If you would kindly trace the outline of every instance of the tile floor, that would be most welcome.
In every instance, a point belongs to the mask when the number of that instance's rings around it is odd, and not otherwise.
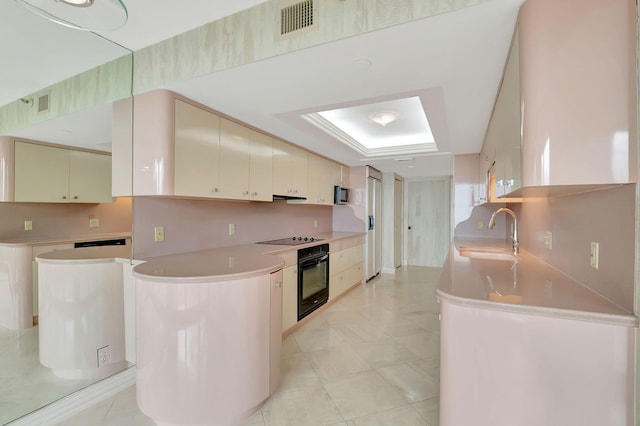
[[[404,267],[397,270],[395,275],[384,274],[357,288],[312,318],[283,342],[282,357],[282,375],[280,387],[246,425],[340,425],[344,426],[407,425],[438,426],[439,382],[439,306],[436,301],[435,290],[440,268]],[[138,410],[135,399],[135,388],[132,387],[64,422],[67,426],[112,425],[143,426],[155,423]]]
[[[42,366],[39,361],[38,332],[38,326],[18,331],[0,328],[0,426],[4,424],[96,382],[100,378],[71,380],[56,377],[49,368]],[[129,363],[123,362],[122,369],[127,367]]]

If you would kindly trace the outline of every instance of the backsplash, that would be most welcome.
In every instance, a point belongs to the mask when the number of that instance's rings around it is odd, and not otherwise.
[[[127,197],[114,198],[114,203],[90,204],[22,203],[10,202],[0,203],[0,240],[30,239],[55,237],[65,237],[76,235],[88,235],[131,231],[131,198]],[[99,219],[100,223],[99,227],[89,228],[89,219]],[[32,221],[32,231],[23,230],[26,219]]]
[[[635,184],[628,184],[615,188],[555,198],[527,198],[521,205],[515,204],[509,205],[518,215],[521,247],[632,313],[634,298],[635,217],[636,200],[635,195]],[[599,269],[590,268],[590,242],[597,242],[599,246]],[[545,232],[552,232],[552,250],[545,249],[544,240]]]
[[[145,197],[134,197],[133,206],[133,257],[139,259],[156,256],[179,253],[211,248],[239,245],[297,235],[311,235],[332,231],[332,206],[303,205],[289,204],[282,200],[271,202],[234,202],[230,201]],[[165,240],[161,242],[154,242],[154,226],[164,226]],[[235,235],[229,235],[229,224],[235,225]]]

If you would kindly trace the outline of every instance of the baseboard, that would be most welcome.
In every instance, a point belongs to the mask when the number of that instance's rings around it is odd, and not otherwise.
[[[388,274],[395,274],[396,268],[392,267],[383,267],[381,271],[381,273]]]
[[[76,415],[99,402],[108,398],[135,384],[136,380],[136,367],[134,365],[119,373],[88,386],[9,423],[8,426],[20,426],[53,425],[68,419]]]

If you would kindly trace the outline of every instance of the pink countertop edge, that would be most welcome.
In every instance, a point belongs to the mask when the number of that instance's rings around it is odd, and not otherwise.
[[[639,321],[636,316],[537,258],[521,248],[514,271],[514,262],[496,260],[470,259],[460,254],[460,247],[492,247],[509,249],[511,243],[505,240],[456,238],[452,244],[439,280],[436,293],[439,298],[455,304],[487,309],[595,322],[633,327],[638,327]],[[489,300],[489,294],[499,289],[503,295],[514,295],[520,303]]]
[[[294,246],[287,246],[263,244],[252,244],[208,249],[185,253],[148,258],[133,268],[133,275],[140,280],[167,283],[198,283],[224,281],[246,278],[273,272],[285,266],[285,261],[277,255],[307,247],[334,242],[343,239],[366,235],[364,233],[333,232],[311,235],[315,238],[322,240]]]

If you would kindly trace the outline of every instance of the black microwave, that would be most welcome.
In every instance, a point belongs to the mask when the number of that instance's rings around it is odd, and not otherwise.
[[[349,203],[349,189],[341,186],[334,186],[334,204],[341,205],[345,205]]]

